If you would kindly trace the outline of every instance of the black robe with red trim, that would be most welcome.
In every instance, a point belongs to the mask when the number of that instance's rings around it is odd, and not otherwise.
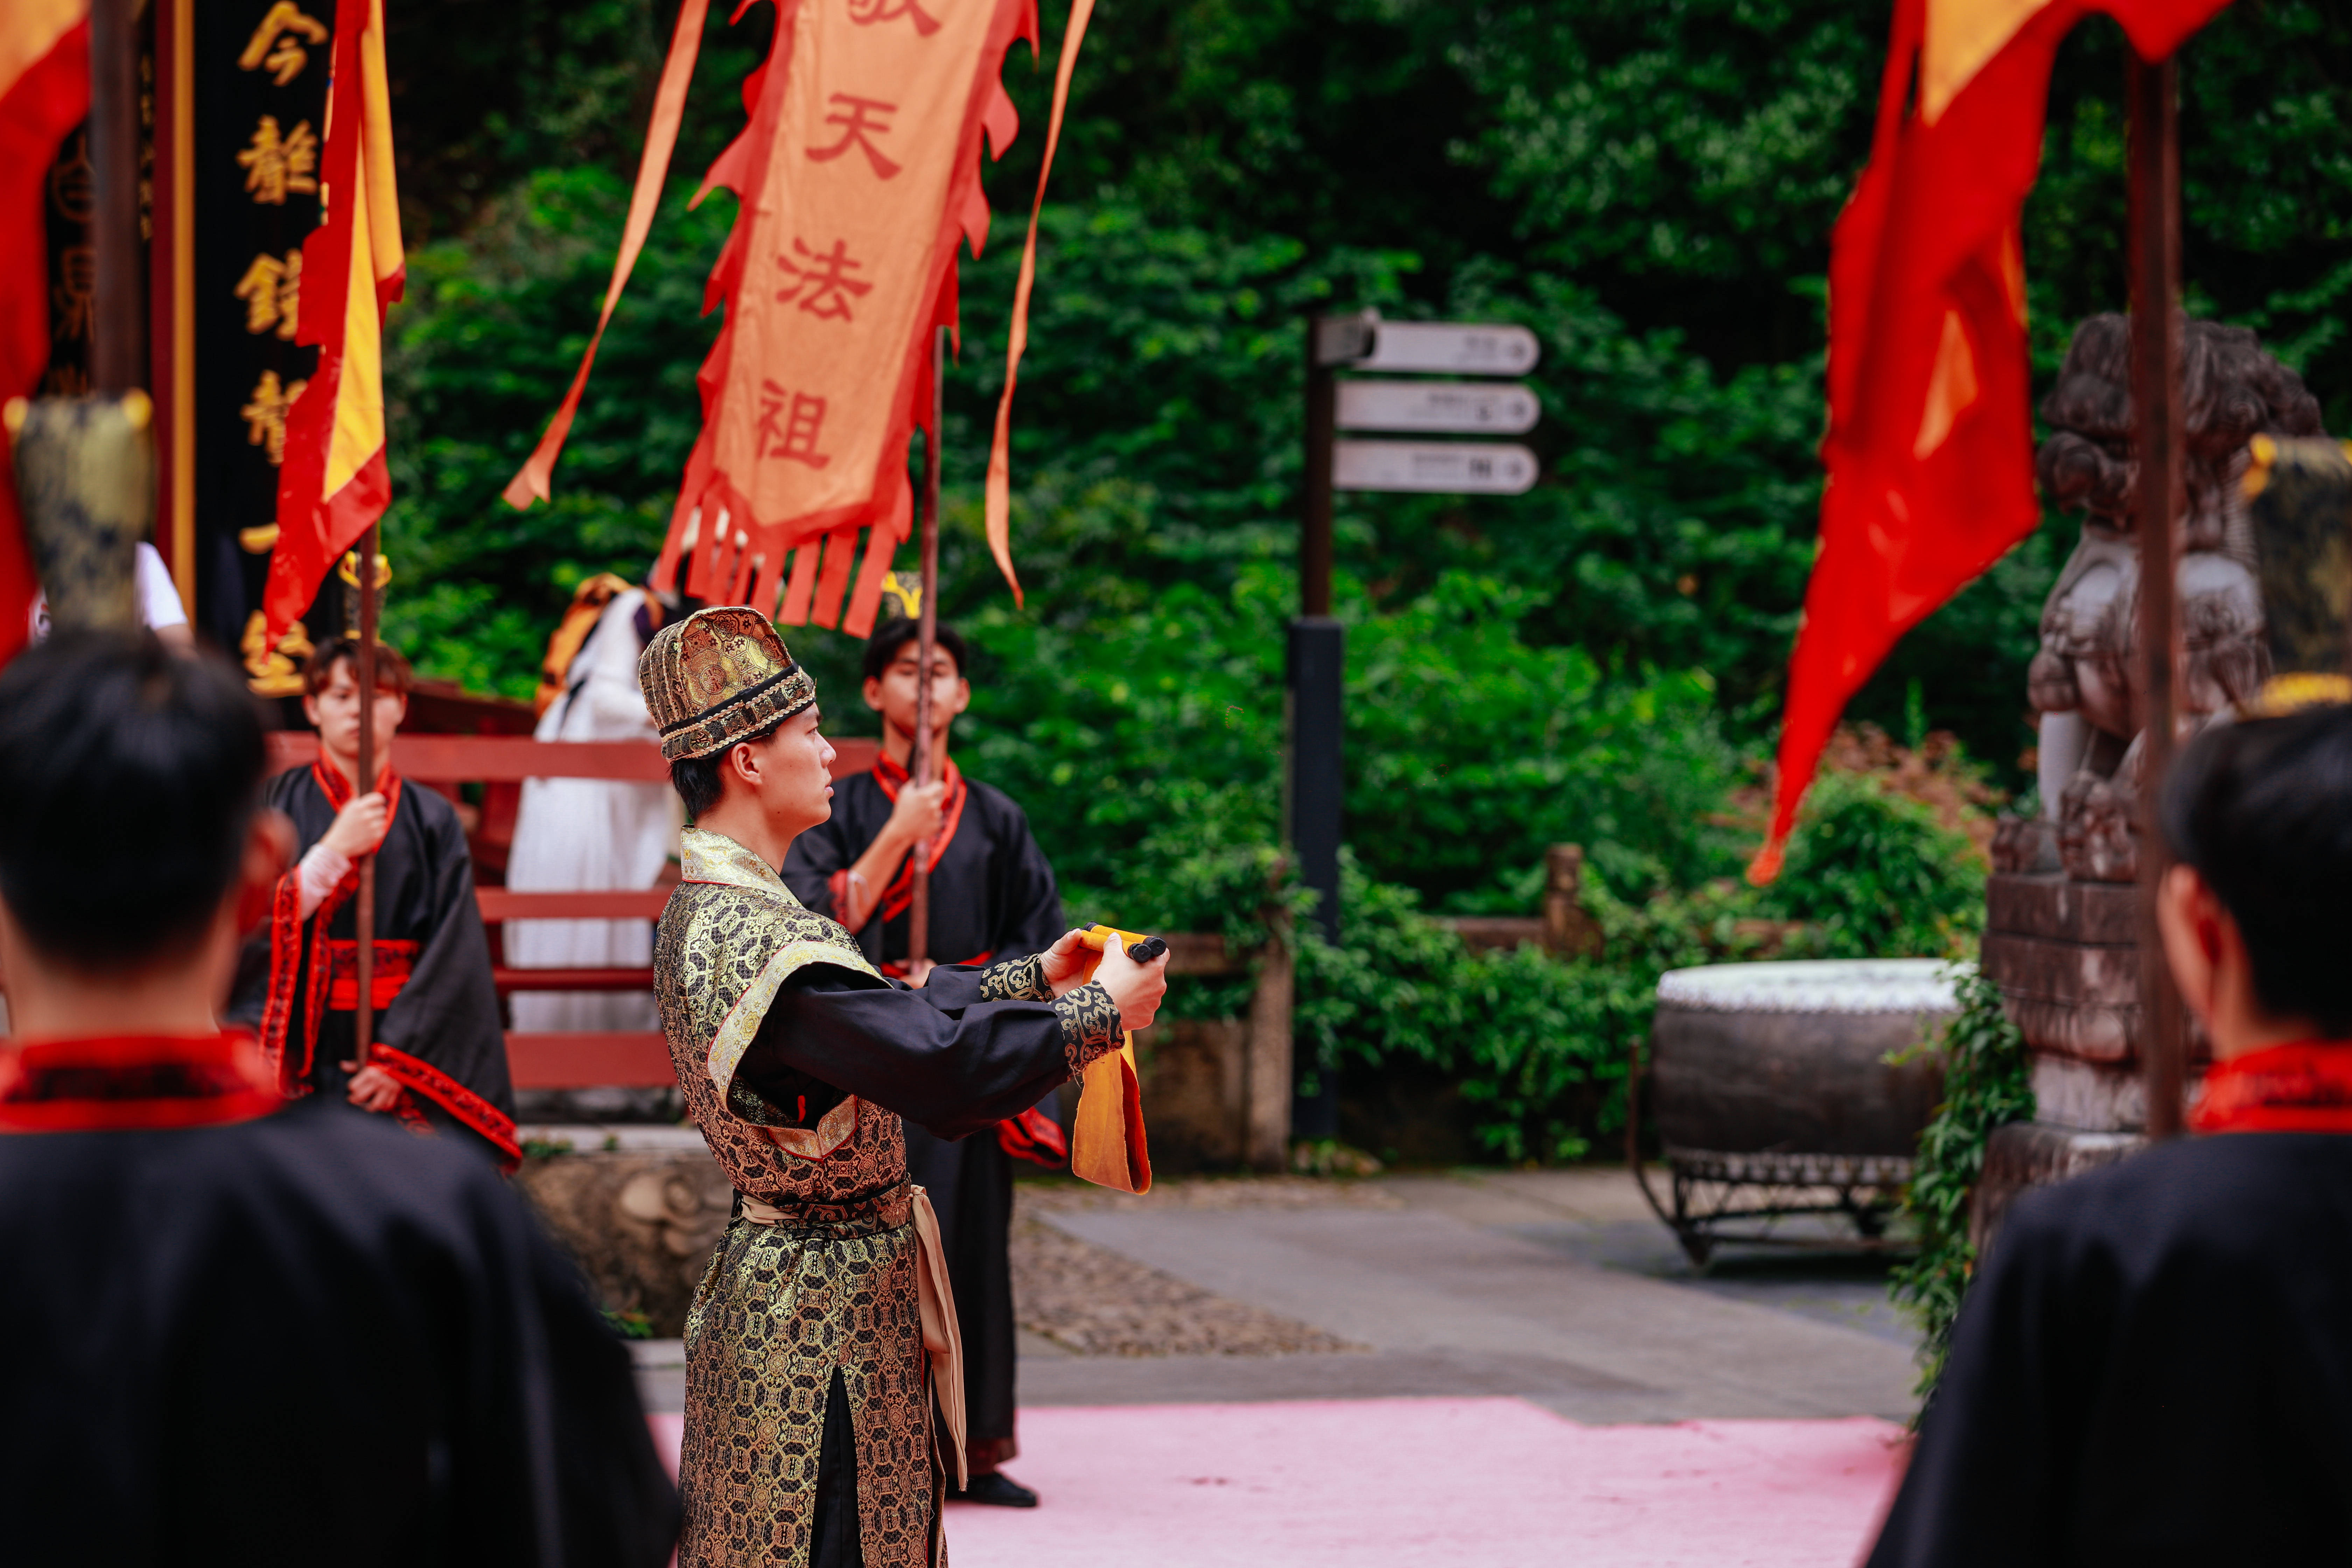
[[[479,1157],[321,1095],[284,1102],[249,1042],[51,1042],[0,1052],[0,1293],[18,1349],[0,1385],[0,1557],[11,1563],[372,1568],[413,1564],[661,1568],[677,1536],[679,1506],[640,1410],[628,1354],[606,1327],[575,1267],[543,1236],[523,1202]]]
[[[502,1022],[463,829],[449,801],[430,788],[400,780],[391,822],[376,855],[374,1060],[403,1083],[399,1120],[452,1135],[510,1165],[520,1157]],[[282,1077],[288,1091],[344,1098],[354,1037],[356,909],[349,897],[331,901],[309,920],[291,923],[290,891],[282,886],[279,911],[247,946],[228,1017],[260,1035],[266,1048],[282,1051]],[[284,772],[268,782],[266,803],[292,818],[300,851],[308,851],[331,826],[337,809],[313,767]],[[326,917],[325,945],[336,962],[320,975],[320,913]]]
[[[909,1121],[905,1127],[909,1178],[928,1190],[936,1207],[963,1342],[968,1460],[974,1475],[992,1470],[1018,1453],[1014,1429],[1016,1333],[1009,1256],[1013,1165],[1004,1140],[1023,1142],[1013,1122],[1000,1131],[949,1142]],[[960,777],[961,800],[949,802],[954,833],[938,851],[930,874],[929,957],[947,964],[1024,956],[1049,947],[1065,931],[1056,879],[1019,805],[992,785]],[[789,889],[812,910],[835,913],[832,880],[877,838],[896,803],[871,771],[836,781],[830,821],[795,838],[781,873]],[[899,900],[887,897],[856,936],[868,961],[889,974],[905,972],[909,919]]]

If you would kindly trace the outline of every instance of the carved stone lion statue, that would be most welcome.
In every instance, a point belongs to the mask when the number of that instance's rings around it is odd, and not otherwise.
[[[2039,778],[2046,826],[2006,835],[1995,850],[2008,870],[2051,870],[2053,857],[2076,879],[2126,882],[2137,875],[2136,821],[2145,698],[2137,637],[2139,559],[2136,531],[2139,475],[2130,395],[2128,324],[2124,315],[2097,314],[2080,324],[2042,414],[2053,431],[2037,452],[2037,473],[2046,499],[2084,515],[2082,536],[2046,602],[2028,688],[2038,718]],[[2187,510],[2180,524],[2176,592],[2184,659],[2175,685],[2176,713],[2186,727],[2256,693],[2270,671],[2252,532],[2240,487],[2253,435],[2318,436],[2320,409],[2295,373],[2264,351],[2250,330],[2194,320],[2184,324],[2183,371]]]

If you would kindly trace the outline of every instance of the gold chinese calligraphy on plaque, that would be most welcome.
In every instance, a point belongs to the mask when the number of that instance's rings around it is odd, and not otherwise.
[[[299,297],[303,255],[299,248],[288,251],[282,258],[266,254],[256,256],[233,294],[247,304],[247,331],[257,335],[275,329],[277,337],[290,342],[295,339],[299,316]]]
[[[277,372],[266,369],[261,374],[249,400],[239,414],[248,426],[248,444],[264,447],[268,461],[273,467],[282,466],[286,443],[286,420],[288,411],[309,383],[300,379],[282,388]]]
[[[276,115],[260,115],[257,126],[247,147],[236,154],[237,163],[248,171],[244,186],[257,203],[283,205],[289,192],[313,194],[319,189],[315,175],[320,148],[308,121],[298,121],[290,132],[282,132]]]
[[[301,11],[291,0],[276,0],[238,58],[237,64],[244,70],[267,69],[277,86],[287,86],[305,68],[309,57],[305,45],[323,45],[331,35],[327,26]]]

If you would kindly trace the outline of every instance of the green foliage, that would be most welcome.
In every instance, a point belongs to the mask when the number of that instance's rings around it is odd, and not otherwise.
[[[1926,805],[1893,795],[1867,775],[1831,773],[1819,780],[1807,800],[1807,826],[1792,838],[1784,872],[1759,901],[1762,910],[1778,918],[1806,922],[1819,931],[1824,956],[1971,956],[1984,919],[1986,864],[1964,836],[1938,825]]]
[[[631,1310],[615,1310],[607,1308],[603,1310],[606,1324],[618,1338],[628,1341],[648,1341],[654,1338],[650,1317],[643,1311]]]
[[[1729,883],[1755,830],[1734,799],[1769,737],[1814,539],[1827,236],[1866,149],[1889,6],[1820,0],[1486,0],[1466,8],[1412,0],[1132,0],[1096,17],[1058,162],[1014,426],[1013,548],[1029,595],[1016,609],[980,542],[980,480],[1051,72],[1006,70],[1028,132],[989,174],[997,243],[964,270],[962,355],[949,378],[940,605],[981,649],[959,755],[1025,804],[1062,872],[1074,911],[1253,942],[1300,902],[1278,856],[1283,622],[1294,607],[1303,313],[1339,307],[1523,322],[1539,334],[1542,485],[1517,499],[1342,495],[1336,537],[1349,657],[1347,945],[1302,954],[1302,1012],[1342,1071],[1413,1061],[1459,1074],[1490,1148],[1512,1158],[1560,1158],[1605,1127],[1663,967],[1741,955],[1967,952],[1982,897],[1980,860],[1917,810],[1862,783],[1828,782],[1773,889]],[[713,154],[742,127],[741,79],[766,48],[774,6],[711,16],[664,208],[605,339],[549,504],[515,513],[498,496],[554,410],[588,337],[611,262],[673,0],[400,0],[390,41],[411,282],[387,341],[394,491],[387,627],[427,673],[520,696],[572,587],[594,571],[642,574],[660,541],[699,414],[693,378],[718,324],[699,308],[732,201],[686,202]],[[2318,0],[2273,0],[2228,10],[2183,53],[2184,226],[2192,304],[2259,329],[2309,377],[2336,424],[2352,423],[2352,16]],[[2055,521],[1907,637],[1850,710],[1901,735],[1949,728],[1998,777],[2022,784],[2021,700],[2039,610],[2073,531]],[[2025,218],[2035,365],[2046,381],[2077,318],[2123,303],[2117,32],[2095,19],[2062,48],[2041,183]],[[1552,841],[1584,843],[1610,956],[1600,964],[1467,952],[1429,915],[1528,911]],[[865,729],[849,638],[795,630],[836,729]],[[1229,1008],[1236,987],[1187,983],[1181,1007]]]
[[[1300,947],[1297,1021],[1321,1062],[1344,1075],[1412,1063],[1435,1068],[1461,1087],[1483,1147],[1508,1163],[1582,1158],[1594,1137],[1622,1130],[1625,1066],[1649,1036],[1659,975],[1675,967],[1771,957],[1951,956],[1982,907],[1983,869],[1964,837],[1937,826],[1921,807],[1864,779],[1835,775],[1801,823],[1782,879],[1763,892],[1723,878],[1687,892],[1663,890],[1633,902],[1614,895],[1605,872],[1589,873],[1584,904],[1601,924],[1605,952],[1600,960],[1559,961],[1532,947],[1478,952],[1421,911],[1415,892],[1369,879],[1351,854],[1343,865],[1342,943],[1334,950],[1309,937]]]
[[[2035,1109],[2023,1039],[2003,1012],[1997,986],[1971,969],[1959,972],[1957,987],[1960,1009],[1943,1032],[1939,1051],[1945,1064],[1945,1099],[1921,1136],[1917,1158],[1904,1205],[1920,1243],[1916,1258],[1896,1268],[1889,1282],[1893,1300],[1912,1315],[1923,1331],[1921,1395],[1931,1394],[1948,1355],[1950,1331],[1977,1258],[1969,1237],[1969,1199],[1982,1169],[1986,1142],[1995,1126],[2032,1118]]]

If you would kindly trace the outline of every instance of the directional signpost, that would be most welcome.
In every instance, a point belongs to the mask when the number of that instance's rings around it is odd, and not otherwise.
[[[1332,463],[1334,487],[1340,489],[1403,492],[1519,494],[1532,488],[1537,477],[1537,460],[1526,447],[1509,444],[1342,440],[1335,443]]]
[[[1370,312],[1312,319],[1307,335],[1306,467],[1301,530],[1302,615],[1291,624],[1288,650],[1289,740],[1286,778],[1287,837],[1303,883],[1318,894],[1315,917],[1328,943],[1339,941],[1339,856],[1341,837],[1344,638],[1330,608],[1334,496],[1337,490],[1513,495],[1529,490],[1540,474],[1537,457],[1524,445],[1491,441],[1340,439],[1339,429],[1433,436],[1507,436],[1532,430],[1540,411],[1531,388],[1495,381],[1338,379],[1335,370],[1454,377],[1510,377],[1530,373],[1539,358],[1539,342],[1528,329],[1513,325],[1383,321]],[[1337,1084],[1327,1064],[1295,1047],[1294,1135],[1326,1140],[1338,1132]]]
[[[1538,404],[1529,388],[1511,384],[1351,380],[1336,384],[1336,423],[1339,428],[1389,431],[1517,434],[1532,429],[1538,416]]]

